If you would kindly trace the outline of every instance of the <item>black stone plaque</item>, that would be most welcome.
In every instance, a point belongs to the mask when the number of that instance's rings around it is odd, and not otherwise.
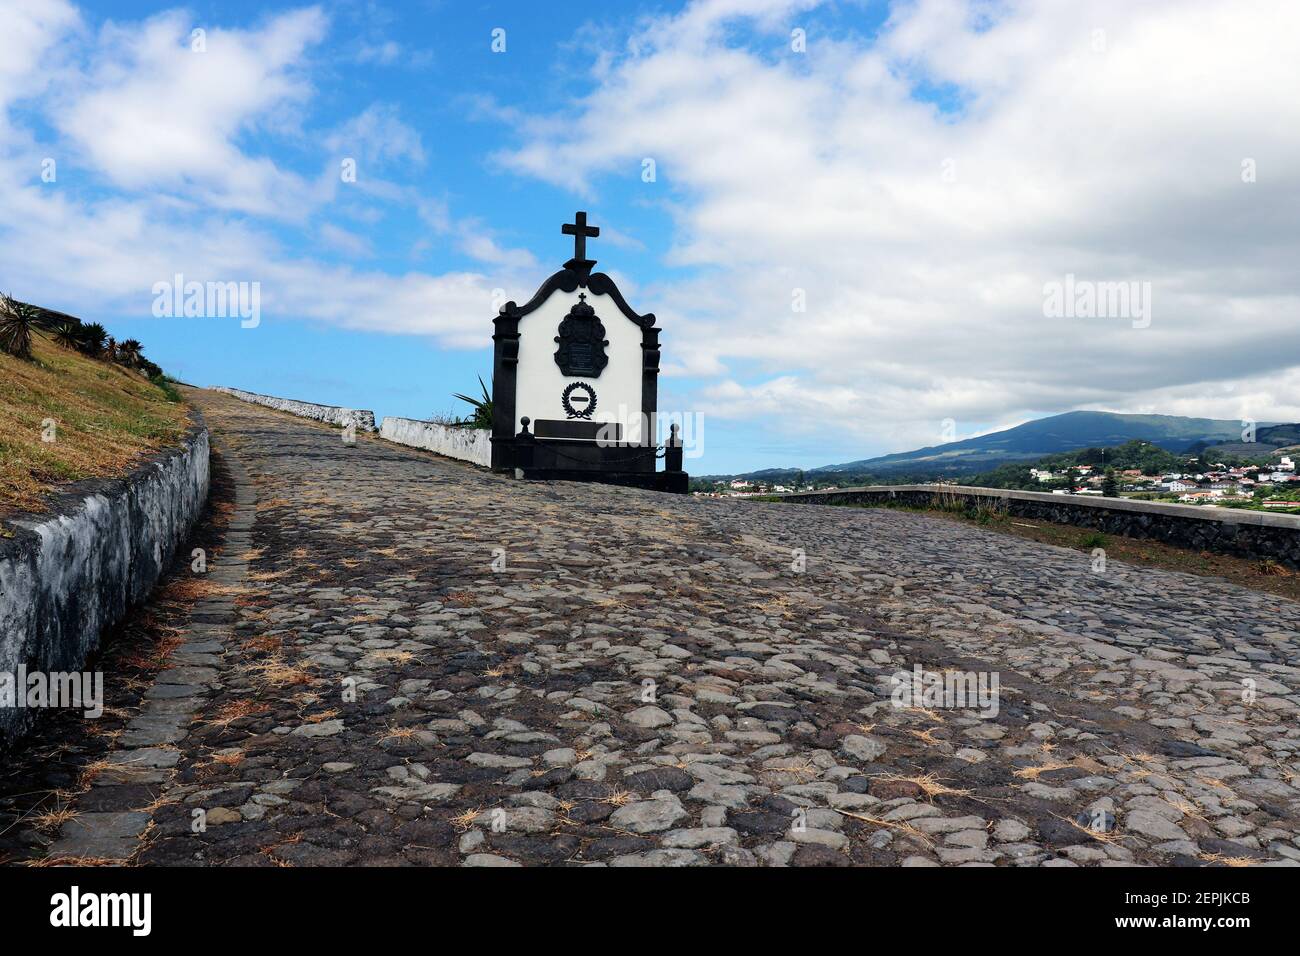
[[[555,341],[559,346],[554,357],[564,375],[578,377],[598,377],[608,362],[606,330],[592,307],[585,302],[586,294],[581,293],[577,302],[560,324]]]

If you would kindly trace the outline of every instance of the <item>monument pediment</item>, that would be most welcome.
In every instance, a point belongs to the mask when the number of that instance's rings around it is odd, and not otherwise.
[[[551,276],[542,284],[532,298],[522,305],[517,305],[515,301],[508,301],[501,309],[501,314],[519,318],[523,318],[536,310],[557,291],[573,293],[580,289],[587,290],[592,294],[608,296],[623,316],[642,328],[653,328],[656,320],[654,313],[638,314],[628,303],[612,278],[604,273],[590,273],[590,269],[596,264],[594,260],[569,260],[562,269]]]

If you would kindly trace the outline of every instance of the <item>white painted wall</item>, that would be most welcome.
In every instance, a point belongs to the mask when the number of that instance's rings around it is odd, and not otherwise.
[[[212,390],[224,393],[244,401],[261,405],[298,416],[342,427],[353,424],[360,430],[370,432],[376,431],[374,413],[369,410],[356,410],[264,395],[222,386],[213,386]]]
[[[12,675],[21,663],[31,671],[80,671],[106,630],[147,597],[189,535],[207,499],[210,479],[209,432],[203,428],[192,430],[180,447],[153,458],[123,478],[97,481],[98,490],[65,503],[61,498],[54,514],[10,519],[17,533],[11,538],[0,538],[0,672]],[[0,707],[0,745],[25,732],[39,712],[26,708]]]
[[[491,459],[490,430],[449,427],[430,422],[388,416],[382,419],[379,437],[396,443],[428,450],[447,457],[468,461],[484,467],[490,467]]]
[[[625,440],[638,441],[640,436],[642,399],[642,328],[623,315],[610,295],[591,295],[589,290],[579,289],[570,294],[557,289],[538,309],[520,319],[519,328],[520,337],[515,418],[511,428],[517,433],[520,418],[567,420],[560,398],[564,390],[572,382],[584,381],[596,391],[597,405],[591,421],[622,423]],[[571,377],[563,375],[554,358],[558,345],[555,341],[560,324],[583,292],[604,326],[609,344],[605,351],[610,361],[598,377]]]

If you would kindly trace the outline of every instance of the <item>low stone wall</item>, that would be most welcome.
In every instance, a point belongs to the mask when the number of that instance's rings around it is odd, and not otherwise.
[[[215,386],[212,390],[233,396],[244,401],[254,403],[302,417],[341,427],[353,424],[361,431],[376,432],[374,411],[351,409],[305,402],[253,393],[229,387]]]
[[[1095,529],[1104,532],[1158,540],[1185,547],[1250,558],[1273,559],[1292,567],[1300,567],[1300,517],[1247,510],[1120,499],[944,485],[899,485],[895,486],[871,486],[777,496],[788,502],[837,505],[888,504],[923,507],[966,501],[973,507],[990,507],[1014,515]]]
[[[468,461],[483,467],[491,467],[491,432],[487,429],[455,428],[424,421],[393,417],[384,417],[379,433],[382,438],[398,443],[431,451],[447,457]]]
[[[209,490],[209,433],[200,425],[191,428],[181,446],[160,454],[124,478],[86,481],[53,500],[51,514],[13,518],[5,524],[15,537],[0,539],[0,674],[13,678],[23,666],[27,672],[78,672],[98,645],[103,632],[145,598],[189,535],[204,506]],[[0,746],[7,744],[29,727],[37,713],[27,708],[0,706]]]

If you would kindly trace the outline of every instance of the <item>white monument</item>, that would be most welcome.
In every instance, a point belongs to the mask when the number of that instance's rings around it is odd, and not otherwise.
[[[583,211],[561,231],[574,237],[575,255],[522,306],[508,301],[495,319],[494,348],[492,469],[518,473],[527,478],[603,481],[678,492],[686,492],[688,477],[681,469],[681,444],[674,428],[661,450],[656,444],[657,380],[660,360],[659,331],[653,314],[636,314],[608,275],[591,271],[596,262],[586,258],[586,239],[599,236],[599,228],[588,225]],[[656,471],[657,457],[665,458],[665,471]]]

